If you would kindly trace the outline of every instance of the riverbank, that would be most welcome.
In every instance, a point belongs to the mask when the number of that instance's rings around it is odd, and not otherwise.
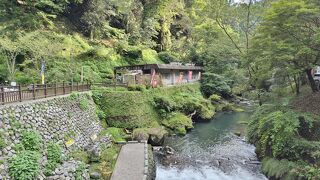
[[[172,134],[185,135],[187,131],[193,128],[193,123],[200,120],[203,121],[208,121],[219,111],[241,111],[241,109],[237,108],[232,104],[222,99],[217,95],[212,96],[208,99],[204,98],[201,93],[199,84],[194,84],[190,85],[185,85],[153,89],[145,89],[145,87],[138,86],[129,88],[128,90],[123,88],[98,88],[93,91],[93,98],[99,109],[100,118],[107,123],[109,127],[124,128],[133,133],[135,140],[149,140],[149,136],[163,136],[166,134]],[[151,140],[153,144],[158,144],[158,143]],[[158,141],[162,140],[161,137]]]
[[[256,151],[259,157],[262,161],[262,170],[270,179],[320,179],[320,170],[319,166],[320,160],[319,156],[320,142],[320,135],[319,131],[320,123],[318,115],[300,111],[298,112],[296,108],[290,108],[293,106],[276,105],[266,104],[257,109],[257,110],[252,117],[249,125],[248,134],[249,142],[253,144],[257,147]]]

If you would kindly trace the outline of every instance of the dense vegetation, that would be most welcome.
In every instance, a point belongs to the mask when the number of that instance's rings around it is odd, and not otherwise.
[[[291,107],[295,95],[303,95],[313,93],[313,97],[317,96],[319,85],[313,78],[313,69],[320,64],[320,4],[318,0],[248,0],[244,3],[233,3],[227,0],[68,0],[61,1],[50,0],[3,0],[0,6],[0,83],[15,81],[19,83],[40,83],[41,64],[45,62],[45,78],[46,83],[66,81],[80,82],[82,74],[84,80],[93,82],[107,81],[113,78],[113,66],[152,63],[167,63],[175,61],[190,62],[203,66],[205,70],[201,83],[200,91],[192,87],[183,87],[181,91],[174,89],[158,89],[151,91],[143,87],[129,87],[130,92],[125,90],[99,89],[94,92],[93,96],[100,109],[96,112],[100,118],[107,121],[110,126],[133,129],[138,128],[142,132],[150,132],[144,128],[164,126],[170,131],[183,135],[187,129],[192,128],[192,119],[208,119],[213,116],[213,110],[237,110],[231,105],[225,102],[221,98],[231,98],[237,95],[258,100],[260,105],[267,104],[258,109],[251,121],[248,134],[250,142],[256,145],[258,154],[263,159],[263,169],[267,175],[276,179],[285,178],[319,179],[319,152],[318,119],[317,115],[298,112]],[[17,167],[16,163],[23,162],[26,157],[38,161],[36,152],[40,147],[27,145],[28,139],[22,146],[28,148],[12,162],[12,168]],[[82,100],[81,106],[84,111],[89,105]],[[33,177],[37,172],[37,168],[25,177]],[[117,133],[118,129],[109,129],[109,133]],[[0,138],[0,148],[6,143]],[[14,170],[11,172],[24,172],[24,170]],[[138,106],[130,106],[133,102]],[[311,91],[306,91],[307,85]],[[53,165],[57,162],[52,160]]]
[[[107,122],[108,126],[119,128],[135,129],[138,128],[158,128],[162,125],[176,133],[181,134],[186,134],[186,130],[193,128],[191,116],[195,120],[207,120],[213,117],[215,110],[218,109],[222,110],[222,106],[227,105],[223,103],[213,104],[213,102],[202,97],[198,83],[193,85],[187,85],[183,86],[154,89],[148,90],[144,88],[142,91],[129,91],[124,89],[104,88],[98,88],[93,91],[93,99],[98,106],[105,115],[101,117]],[[108,128],[112,133],[112,129]]]
[[[319,179],[319,168],[318,166],[320,161],[319,156],[320,135],[319,132],[320,122],[318,117],[308,114],[298,113],[283,106],[269,105],[266,104],[258,109],[253,116],[249,128],[248,134],[250,142],[256,145],[257,149],[256,148],[257,155],[263,158],[262,165],[263,171],[270,177],[278,179]]]

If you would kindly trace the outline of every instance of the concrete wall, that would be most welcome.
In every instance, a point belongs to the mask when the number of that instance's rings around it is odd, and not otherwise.
[[[26,131],[36,131],[42,136],[44,143],[44,148],[48,142],[52,141],[57,142],[63,147],[63,154],[66,155],[74,149],[80,148],[84,148],[90,144],[96,137],[102,129],[98,118],[96,114],[96,107],[90,95],[82,93],[48,99],[26,102],[12,105],[0,106],[0,126],[2,137],[5,141],[5,147],[0,150],[0,159],[2,163],[0,163],[0,179],[7,177],[9,180],[8,171],[8,159],[16,154],[14,146],[19,143],[22,132]],[[42,164],[45,164],[46,158],[44,154],[43,160]]]

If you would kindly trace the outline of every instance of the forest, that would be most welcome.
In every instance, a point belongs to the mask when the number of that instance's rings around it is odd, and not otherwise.
[[[267,176],[274,179],[318,179],[320,174],[319,133],[319,113],[316,102],[319,90],[319,81],[315,81],[314,70],[320,63],[320,0],[248,0],[236,2],[229,0],[62,0],[2,0],[0,7],[0,85],[15,81],[20,84],[37,84],[41,82],[41,65],[45,64],[45,83],[68,82],[80,82],[82,73],[85,81],[93,82],[105,82],[113,80],[113,70],[115,66],[140,64],[177,62],[192,63],[204,67],[205,72],[202,77],[201,90],[205,98],[219,95],[226,99],[239,96],[257,101],[260,106],[250,122],[248,133],[249,142],[257,146],[257,153],[262,162],[262,169]],[[306,96],[313,98],[300,98]],[[309,108],[309,104],[315,106]]]

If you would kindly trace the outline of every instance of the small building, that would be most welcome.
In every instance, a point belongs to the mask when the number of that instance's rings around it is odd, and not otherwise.
[[[123,66],[115,67],[114,72],[118,83],[126,83],[130,85],[144,85],[148,86],[157,87],[177,85],[198,82],[201,78],[201,73],[203,70],[203,68],[199,66],[196,66],[193,64],[171,63],[169,64],[147,64],[141,65]]]

